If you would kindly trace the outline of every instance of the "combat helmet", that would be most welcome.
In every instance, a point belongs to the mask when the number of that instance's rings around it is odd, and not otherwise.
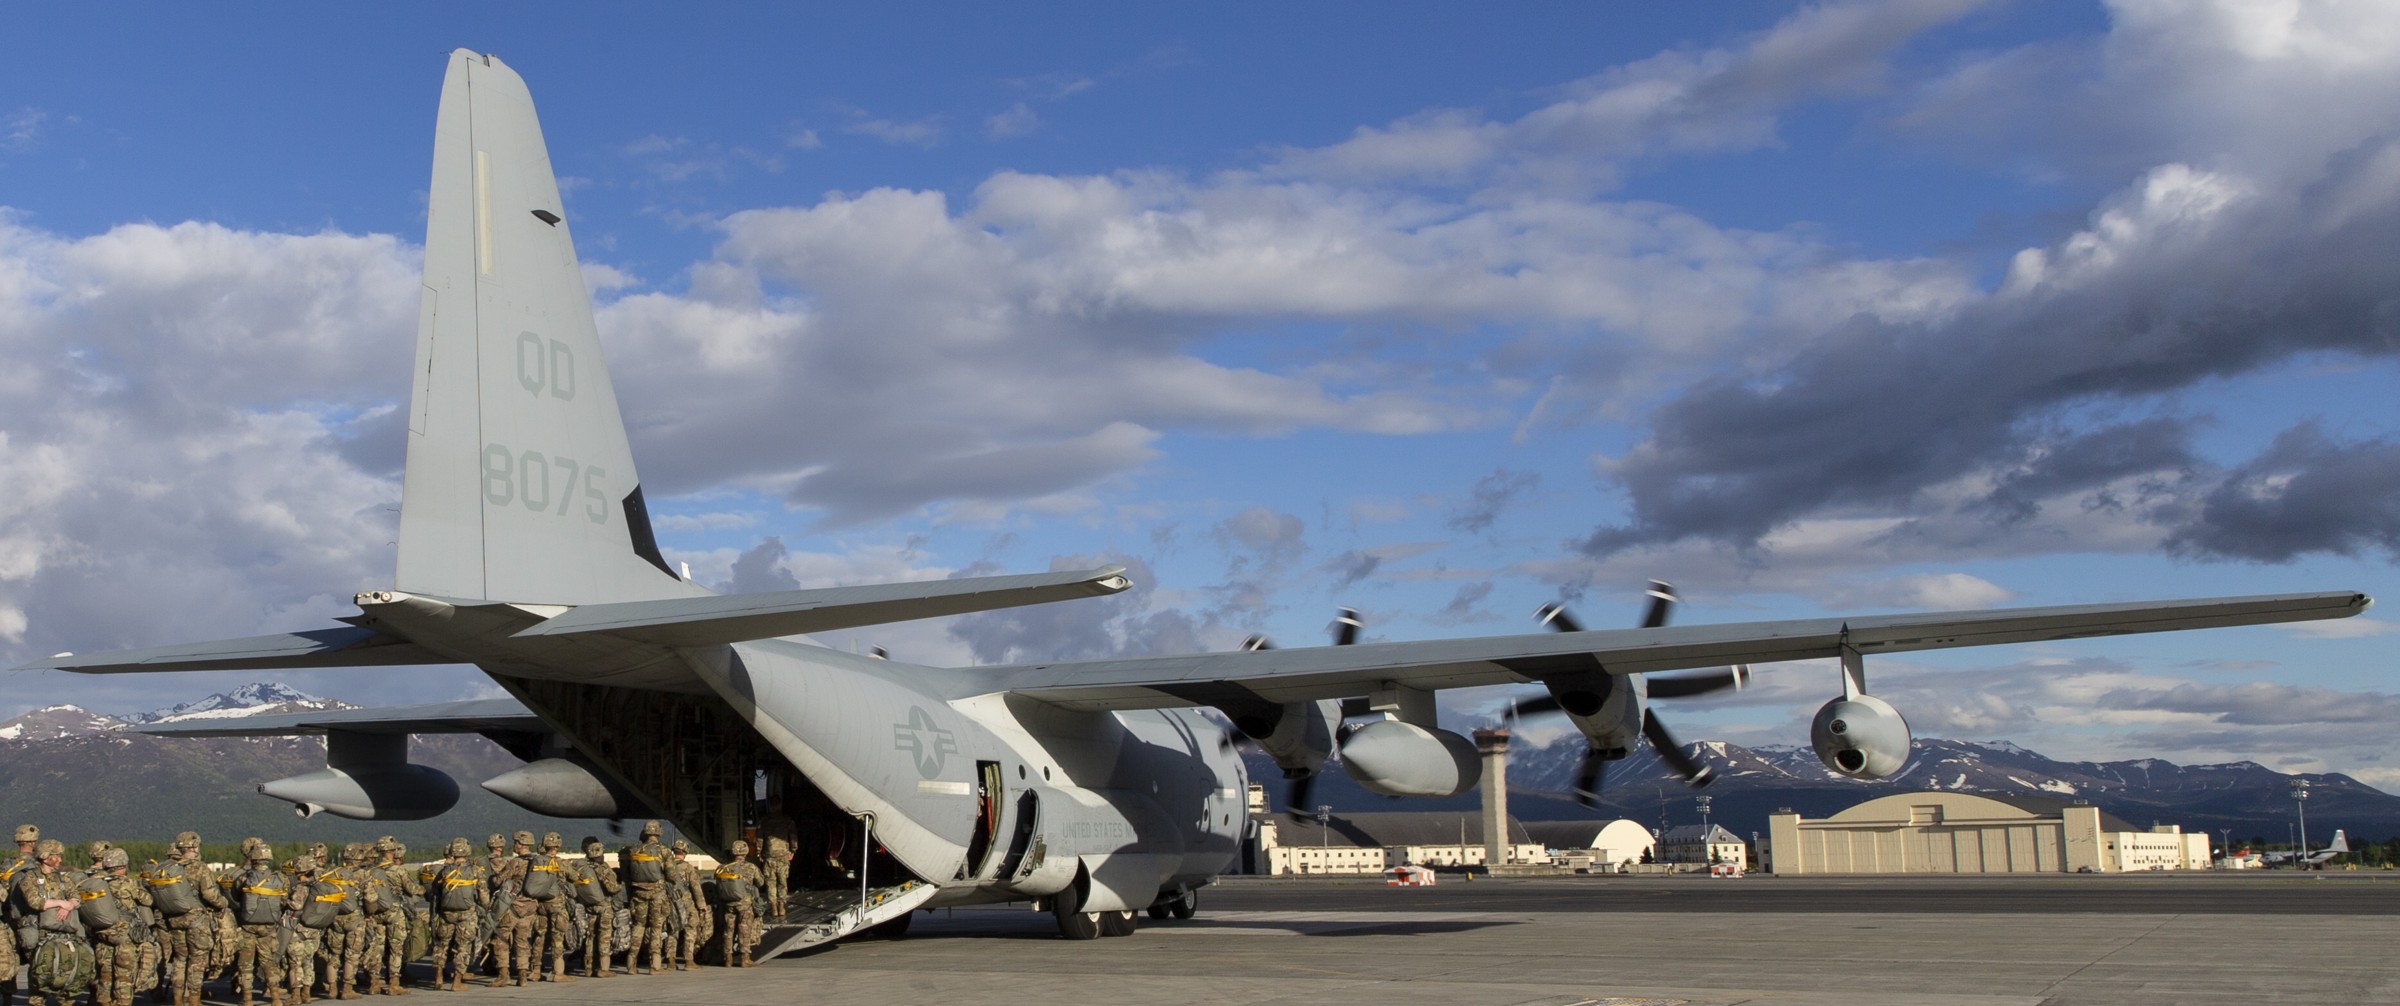
[[[445,847],[445,855],[463,858],[471,854],[471,844],[465,837],[456,837]]]
[[[554,851],[563,848],[563,839],[559,833],[554,831],[543,834],[541,841],[541,848],[546,851]]]
[[[656,838],[664,832],[660,821],[656,820],[649,820],[644,823],[640,833],[642,838]]]
[[[750,847],[748,842],[744,840],[736,840],[732,843],[730,851],[732,855],[738,858],[747,855],[750,851]]]
[[[515,833],[513,837],[515,844],[530,847],[535,844],[535,835],[528,830],[520,830]]]
[[[130,858],[127,852],[121,848],[111,847],[106,852],[100,863],[103,869],[111,869],[128,868],[130,864]]]
[[[199,834],[194,831],[185,831],[178,834],[174,842],[174,848],[179,851],[197,851],[202,843]]]
[[[36,845],[35,856],[39,859],[46,859],[54,856],[63,857],[65,850],[63,843],[55,839],[43,839]]]
[[[37,825],[30,824],[22,824],[15,829],[13,841],[20,843],[36,842],[40,840],[40,831]]]
[[[488,849],[496,851],[505,849],[507,845],[507,836],[499,833],[494,833],[487,838],[486,845]]]

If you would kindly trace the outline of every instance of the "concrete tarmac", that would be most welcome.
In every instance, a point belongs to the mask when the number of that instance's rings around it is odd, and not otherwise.
[[[829,1003],[1037,1002],[1044,1006],[1084,1004],[1542,1004],[1727,1004],[1993,1006],[2024,1004],[2400,1004],[2400,873],[2008,878],[1582,878],[1480,880],[1405,891],[1354,880],[1229,880],[1203,892],[1199,917],[1185,922],[1148,920],[1135,936],[1076,943],[1057,939],[1049,916],[1014,906],[920,913],[906,940],[842,942],[764,962],[762,966],[469,992],[461,1000],[683,1003],[758,1002]]]

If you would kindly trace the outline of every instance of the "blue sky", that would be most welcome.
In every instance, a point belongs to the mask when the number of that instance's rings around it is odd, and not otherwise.
[[[1305,644],[1346,604],[1388,639],[1525,631],[1535,605],[1564,595],[1591,625],[1633,618],[1644,579],[1675,580],[1689,621],[2327,589],[2387,594],[2400,536],[2392,234],[2400,205],[2400,15],[2374,4],[1956,3],[1209,6],[714,8],[698,17],[642,5],[459,6],[17,9],[0,71],[0,636],[14,657],[313,626],[388,577],[399,442],[387,420],[404,387],[435,95],[448,49],[496,52],[534,88],[666,548],[705,581],[754,590],[1125,561],[1144,588],[1071,610],[893,627],[827,639],[937,664],[1228,647],[1253,630]],[[2263,628],[1928,655],[1873,671],[1922,734],[2009,739],[2057,756],[2233,760],[2348,772],[2400,792],[2389,624],[2372,614],[2332,629]],[[1735,700],[1676,712],[1686,736],[1797,743],[1833,675],[1800,665]],[[11,701],[133,709],[216,684],[33,676]],[[467,671],[367,678],[320,672],[294,683],[361,702],[450,697],[483,687]],[[1451,707],[1466,722],[1497,700],[1465,693]]]

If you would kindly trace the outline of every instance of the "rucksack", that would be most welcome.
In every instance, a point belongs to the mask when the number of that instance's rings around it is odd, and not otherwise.
[[[545,902],[557,899],[561,892],[560,874],[561,868],[559,859],[556,855],[542,854],[527,857],[528,865],[522,891],[525,897]]]
[[[97,957],[89,943],[63,936],[53,935],[44,939],[32,955],[31,974],[34,989],[40,992],[73,998],[90,988],[96,973]]]
[[[199,897],[193,885],[186,877],[180,863],[173,861],[162,863],[153,861],[143,870],[142,881],[149,887],[153,905],[161,913],[171,918],[186,914],[200,907]]]

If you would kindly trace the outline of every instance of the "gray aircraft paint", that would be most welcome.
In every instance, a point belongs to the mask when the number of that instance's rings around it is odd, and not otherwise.
[[[352,627],[53,659],[39,665],[94,673],[468,662],[484,669],[523,704],[466,703],[155,729],[167,733],[551,731],[588,756],[594,742],[534,697],[633,695],[751,730],[841,812],[872,819],[876,839],[926,885],[813,930],[810,940],[835,937],[917,906],[1039,898],[1086,877],[1088,911],[1139,909],[1164,892],[1204,883],[1230,865],[1246,822],[1243,769],[1224,731],[1177,694],[1196,690],[1284,703],[1606,674],[2353,616],[2371,601],[2351,592],[1515,636],[944,670],[842,654],[798,636],[758,640],[753,635],[1111,594],[1125,585],[1115,569],[720,598],[663,571],[643,518],[626,507],[638,481],[531,99],[521,79],[498,60],[461,50],[450,57],[437,128],[395,589],[360,593]],[[1000,765],[994,846],[1032,815],[1039,826],[1021,862],[966,862],[977,813],[978,761]],[[619,785],[626,769],[594,760]]]

